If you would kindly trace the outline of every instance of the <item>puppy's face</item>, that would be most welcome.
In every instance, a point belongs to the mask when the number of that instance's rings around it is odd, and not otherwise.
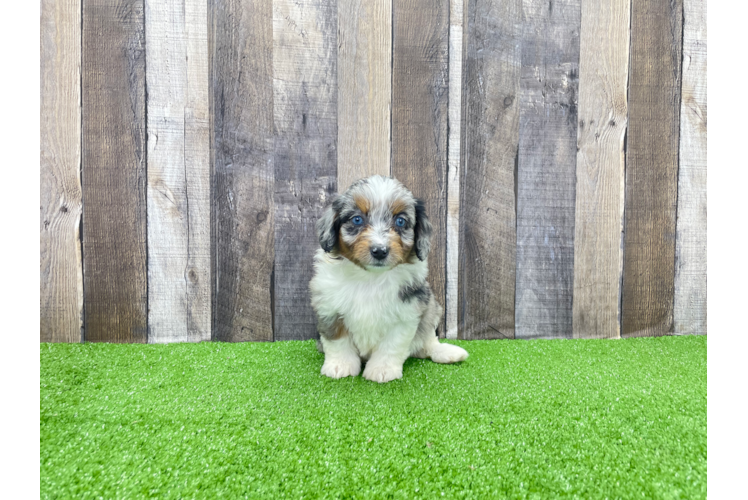
[[[384,271],[403,263],[412,262],[416,259],[425,260],[429,251],[432,228],[425,213],[423,203],[418,200],[396,179],[374,176],[356,182],[344,193],[334,198],[317,223],[318,236],[323,250],[345,258],[368,271]]]

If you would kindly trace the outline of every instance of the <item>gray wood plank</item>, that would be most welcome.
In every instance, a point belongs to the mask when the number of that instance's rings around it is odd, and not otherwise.
[[[441,1],[415,2],[395,0],[393,6],[392,132],[392,176],[404,183],[426,206],[426,212],[434,228],[431,250],[428,257],[430,286],[438,302],[444,307],[446,295],[446,238],[448,89],[449,3]],[[445,334],[444,317],[437,328],[441,337]]]
[[[273,32],[271,0],[252,1],[223,0],[210,4],[211,88],[213,131],[212,241],[213,251],[213,339],[223,341],[273,341],[272,303],[274,239],[273,98],[272,63]]]
[[[680,132],[677,206],[674,314],[674,330],[676,334],[706,334],[707,328],[707,23],[706,0],[683,0],[684,13],[683,34],[683,70],[681,91]]]
[[[624,142],[627,126],[627,92],[629,48],[630,0],[589,0],[581,3],[580,75],[576,177],[573,308],[573,338],[620,338],[620,282],[623,254],[622,248],[625,172]]]
[[[275,340],[309,339],[317,337],[315,315],[311,307],[308,285],[312,275],[312,257],[319,245],[315,230],[315,224],[329,196],[336,191],[337,169],[337,3],[332,0],[276,0],[273,4],[273,52],[275,143],[274,155],[275,169],[275,217],[274,320]]]
[[[462,127],[463,117],[462,110],[464,49],[466,45],[463,40],[468,30],[464,29],[467,11],[465,4],[466,0],[450,0],[449,27],[449,70],[448,93],[448,147],[447,190],[447,231],[446,241],[447,251],[445,312],[446,338],[456,339],[458,335],[459,313],[459,248],[460,214],[460,170]]]
[[[390,175],[391,151],[391,136],[392,60],[392,3],[366,0],[346,0],[338,2],[338,51],[337,55],[338,87],[337,113],[338,119],[338,185],[344,190],[358,179],[377,174],[386,176]]]
[[[81,0],[54,1],[41,0],[41,42],[40,163],[41,167],[40,216],[40,342],[82,342],[83,287],[80,232],[82,211],[82,194],[80,178],[81,142],[81,94],[80,83],[81,61]]]
[[[522,45],[521,93],[520,102],[520,132],[518,162],[516,317],[516,338],[564,338],[572,336],[572,308],[574,249],[575,184],[576,154],[580,11],[580,0],[523,0],[524,26]]]
[[[146,342],[147,336],[146,200],[145,74],[145,35],[144,6],[142,0],[83,0],[82,69],[82,191],[85,202],[83,211],[84,313],[85,341]]]
[[[145,13],[147,40],[146,46],[148,99],[147,105],[148,161],[148,300],[149,343],[209,340],[211,335],[210,238],[210,196],[207,3],[184,0],[147,0]]]
[[[682,27],[682,0],[632,0],[629,94],[629,125],[627,138],[625,220],[622,314],[622,337],[666,335],[673,332],[674,274],[676,217],[677,169],[679,143]]]
[[[468,2],[467,43],[464,67],[464,115],[460,221],[459,324],[458,337],[465,339],[514,338],[516,237],[515,172],[519,134],[520,50],[522,4],[520,0],[502,0],[494,2]]]

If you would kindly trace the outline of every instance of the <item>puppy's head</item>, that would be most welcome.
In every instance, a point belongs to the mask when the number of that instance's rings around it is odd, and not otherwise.
[[[388,177],[373,176],[356,182],[345,192],[333,198],[317,223],[317,230],[321,246],[325,251],[344,257],[362,268],[372,271],[381,271],[393,268],[399,264],[425,260],[429,252],[432,227],[425,213],[424,204],[413,196],[399,181]]]

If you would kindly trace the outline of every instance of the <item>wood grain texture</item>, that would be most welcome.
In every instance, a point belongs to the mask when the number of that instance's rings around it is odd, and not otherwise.
[[[564,338],[572,336],[572,306],[574,255],[575,173],[576,155],[580,9],[579,0],[523,0],[524,28],[522,42],[522,57],[520,112],[520,133],[518,159],[516,329],[516,338]]]
[[[83,216],[84,299],[85,303],[84,323],[86,341],[126,342],[145,342],[147,338],[146,198],[145,75],[144,1],[83,0],[82,136],[83,144],[82,182],[84,205]]]
[[[464,69],[464,121],[461,171],[460,246],[459,278],[460,318],[458,337],[464,339],[514,338],[516,236],[515,173],[519,128],[520,50],[522,4],[520,0],[502,0],[494,2],[468,2],[467,47]]]
[[[447,147],[449,16],[449,3],[441,1],[414,2],[409,0],[394,0],[393,5],[392,161],[392,175],[410,189],[416,197],[424,201],[427,214],[434,228],[431,250],[428,257],[429,269],[429,283],[438,302],[443,306],[446,298],[446,249]],[[443,317],[437,330],[442,338],[446,332]]]
[[[622,337],[670,335],[673,330],[674,275],[676,204],[680,114],[682,7],[682,0],[632,0],[629,93],[629,123],[627,143],[624,255],[622,310]]]
[[[345,0],[337,2],[338,16],[338,53],[337,58],[338,98],[337,105],[338,127],[338,184],[342,190],[347,189],[356,180],[376,174],[388,176],[390,172],[391,152],[390,134],[392,85],[392,2],[381,0]]]
[[[460,211],[460,168],[462,129],[462,95],[464,48],[464,38],[467,31],[463,29],[466,18],[465,0],[450,0],[448,108],[448,151],[447,196],[447,232],[446,243],[447,249],[445,314],[446,338],[454,339],[458,338],[459,312],[459,233]]]
[[[707,328],[707,23],[706,0],[683,0],[684,15],[683,32],[683,68],[681,93],[679,163],[678,180],[674,304],[674,333],[679,334],[706,334]]]
[[[620,338],[620,280],[623,260],[622,241],[624,202],[625,170],[624,142],[627,128],[627,91],[629,47],[630,0],[590,0],[581,3],[580,70],[576,180],[573,307],[573,338]]]
[[[315,315],[311,307],[308,285],[313,273],[312,258],[319,244],[314,226],[329,196],[336,191],[337,165],[337,6],[334,0],[275,0],[273,4],[273,52],[275,143],[275,216],[274,324],[275,340],[309,339],[317,337]]]
[[[40,217],[40,342],[82,342],[83,291],[80,233],[82,209],[82,194],[80,178],[81,116],[80,74],[81,68],[81,0],[56,1],[41,0],[40,141],[41,146],[40,163],[41,168]]]
[[[272,56],[273,43],[272,0],[245,2],[237,0],[222,0],[210,4],[212,58],[211,69],[213,135],[212,239],[213,246],[213,339],[223,341],[273,341],[272,291],[273,285],[274,235],[273,103]]]
[[[148,192],[148,318],[150,343],[209,340],[211,335],[210,258],[210,196],[207,3],[184,0],[145,0],[147,74]]]

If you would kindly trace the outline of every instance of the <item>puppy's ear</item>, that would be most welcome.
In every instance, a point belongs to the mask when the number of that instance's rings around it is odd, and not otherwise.
[[[325,252],[330,252],[338,246],[338,236],[340,227],[339,216],[339,195],[334,195],[316,224],[316,228],[320,244],[322,248]]]
[[[415,204],[416,220],[414,229],[415,243],[414,247],[419,260],[424,261],[427,257],[430,250],[431,240],[433,229],[431,224],[425,212],[425,206],[422,200],[417,199]]]

